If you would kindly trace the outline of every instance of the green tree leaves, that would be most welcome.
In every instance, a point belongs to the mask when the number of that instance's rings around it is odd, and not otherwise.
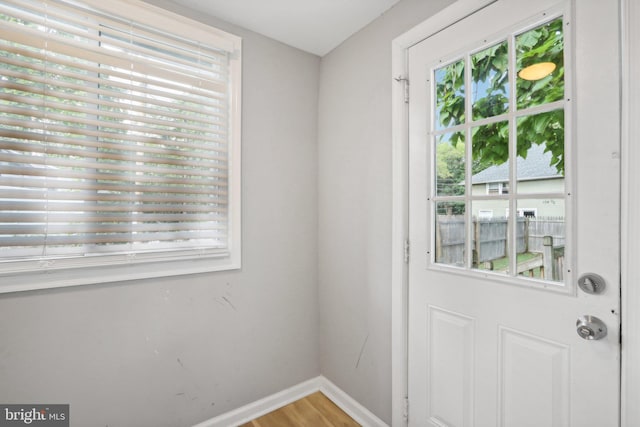
[[[436,129],[440,130],[466,123],[465,97],[470,90],[472,98],[472,120],[478,120],[499,116],[509,111],[509,58],[508,43],[504,41],[470,55],[471,71],[471,82],[465,83],[465,68],[463,59],[436,70]],[[516,60],[515,69],[520,70],[535,63],[551,62],[557,66],[552,73],[538,80],[525,80],[516,76],[511,76],[515,81],[515,105],[511,108],[519,111],[561,100],[564,96],[564,47],[562,18],[558,18],[515,37]],[[551,163],[560,173],[564,173],[564,112],[562,108],[554,111],[526,115],[517,119],[517,155],[525,158],[532,144],[544,144],[551,153]],[[474,170],[504,163],[509,159],[509,120],[500,121],[471,128]],[[464,139],[463,132],[450,132],[449,139],[453,147]]]
[[[436,71],[436,102],[438,115],[437,120],[439,127],[450,127],[464,123],[465,119],[465,90],[464,61],[460,60]]]
[[[464,142],[460,142],[453,144],[445,140],[441,140],[436,147],[436,168],[437,172],[436,181],[436,195],[463,195],[465,190],[464,182],[465,180],[465,146]]]

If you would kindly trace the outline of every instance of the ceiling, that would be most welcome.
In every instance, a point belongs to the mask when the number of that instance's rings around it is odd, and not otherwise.
[[[223,20],[269,37],[289,45],[320,56],[324,55],[389,9],[400,0],[172,0],[173,2],[197,11],[212,15]]]

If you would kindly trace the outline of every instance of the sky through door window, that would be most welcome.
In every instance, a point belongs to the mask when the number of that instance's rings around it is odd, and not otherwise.
[[[432,176],[431,195],[433,218],[433,260],[436,264],[515,277],[559,283],[563,283],[566,236],[565,141],[568,126],[565,122],[566,95],[564,18],[557,16],[528,28],[507,33],[491,42],[484,41],[464,55],[440,64],[433,71],[433,138],[434,168]]]
[[[0,273],[11,274],[40,270],[205,259],[198,270],[238,268],[240,251],[239,196],[240,144],[240,38],[138,2],[49,0],[44,1],[12,0],[0,3],[0,221]]]

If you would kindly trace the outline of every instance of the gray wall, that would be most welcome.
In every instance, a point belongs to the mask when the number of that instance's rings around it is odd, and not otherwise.
[[[265,38],[158,0],[155,3],[244,37],[243,136],[243,271],[239,271],[0,295],[0,403],[70,403],[72,427],[163,427],[189,426],[319,375],[317,283],[317,121],[319,58]]]
[[[0,402],[26,402],[71,403],[73,427],[189,426],[322,374],[388,423],[391,419],[391,49],[392,40],[454,0],[404,0],[322,59],[180,7],[167,0],[147,0],[151,3],[243,36],[243,267],[242,271],[0,295]]]
[[[391,43],[393,39],[454,1],[450,0],[402,0],[392,9],[322,59],[320,81],[319,126],[319,276],[321,373],[387,423],[391,422],[391,218],[392,204],[391,135]]]

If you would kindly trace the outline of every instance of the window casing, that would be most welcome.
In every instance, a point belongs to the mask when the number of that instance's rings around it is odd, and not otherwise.
[[[13,0],[0,3],[0,133],[0,274],[6,277],[0,291],[14,290],[240,268],[240,38],[139,2],[49,0],[45,1]],[[46,273],[50,280],[38,285],[29,285],[32,274]]]

